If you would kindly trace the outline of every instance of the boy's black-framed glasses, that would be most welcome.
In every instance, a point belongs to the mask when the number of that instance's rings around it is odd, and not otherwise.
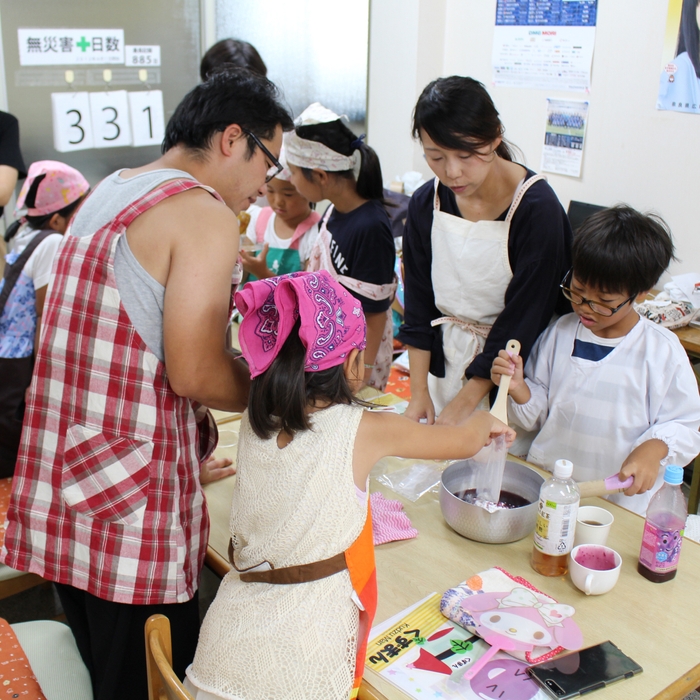
[[[243,133],[252,138],[255,143],[269,160],[273,164],[268,171],[265,181],[267,183],[276,177],[285,168],[274,155],[267,149],[256,135],[249,130],[243,129]]]
[[[573,269],[572,267],[566,274],[560,285],[563,295],[570,301],[576,305],[581,305],[585,304],[589,306],[592,311],[599,315],[607,317],[611,317],[626,305],[631,302],[638,295],[634,294],[614,308],[601,303],[589,300],[566,286],[572,277]]]

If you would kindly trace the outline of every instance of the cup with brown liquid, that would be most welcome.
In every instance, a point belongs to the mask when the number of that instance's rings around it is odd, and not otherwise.
[[[590,544],[605,545],[607,541],[610,530],[614,520],[613,514],[601,507],[595,506],[582,506],[578,510],[574,542],[574,547],[584,544]]]

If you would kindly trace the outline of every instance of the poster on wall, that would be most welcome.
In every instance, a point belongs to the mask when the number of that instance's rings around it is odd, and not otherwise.
[[[497,0],[492,62],[493,81],[496,86],[587,92],[590,88],[592,59],[594,48],[598,0]]]
[[[91,64],[124,64],[124,29],[66,29],[62,28],[34,29],[19,28],[17,31],[20,66],[76,65]]]
[[[697,0],[669,0],[662,61],[663,68],[661,72],[657,101],[657,109],[700,114],[700,7]]]
[[[582,101],[547,99],[547,113],[544,143],[540,170],[580,178],[589,104],[588,101]]]

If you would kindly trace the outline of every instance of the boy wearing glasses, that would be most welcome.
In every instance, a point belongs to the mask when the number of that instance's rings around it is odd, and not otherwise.
[[[633,304],[642,301],[673,259],[673,246],[668,229],[659,217],[642,214],[627,206],[616,206],[591,215],[575,233],[572,251],[573,266],[561,284],[563,295],[570,300],[575,313],[564,316],[544,331],[536,343],[523,373],[523,358],[501,351],[492,366],[492,380],[498,385],[501,375],[511,375],[509,411],[511,421],[527,430],[539,431],[531,446],[527,459],[550,470],[557,459],[566,458],[574,463],[574,478],[578,481],[601,479],[618,472],[623,480],[633,475],[634,483],[622,494],[610,496],[610,500],[643,515],[654,492],[661,486],[664,466],[668,463],[687,464],[700,452],[700,400],[697,382],[685,352],[675,334],[639,316]]]

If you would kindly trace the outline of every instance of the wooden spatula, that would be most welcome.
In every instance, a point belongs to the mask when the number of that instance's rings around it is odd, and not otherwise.
[[[509,386],[511,378],[509,375],[501,375],[497,396],[493,406],[490,411],[491,414],[506,424],[508,423],[507,402]],[[506,350],[515,354],[519,354],[521,347],[519,340],[511,339],[506,346]]]

